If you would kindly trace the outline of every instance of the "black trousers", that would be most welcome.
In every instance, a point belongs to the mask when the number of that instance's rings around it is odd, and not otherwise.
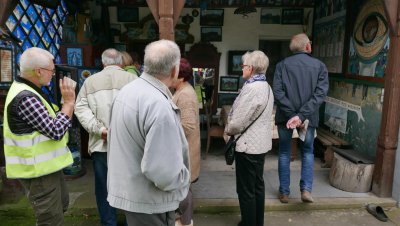
[[[242,220],[241,221],[240,226],[264,226],[265,193],[265,188],[263,176],[265,159],[265,154],[249,154],[236,152],[235,155],[236,177],[236,184],[240,207]]]
[[[126,219],[127,225],[132,226],[175,226],[175,211],[170,211],[165,213],[153,214],[138,213],[126,211],[125,212],[124,210]]]

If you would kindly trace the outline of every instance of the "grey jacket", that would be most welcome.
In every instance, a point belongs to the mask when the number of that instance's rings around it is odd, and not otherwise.
[[[318,127],[319,117],[319,113],[318,109],[323,102],[327,94],[329,86],[329,82],[327,69],[324,63],[306,53],[297,53],[282,60],[276,67],[273,84],[273,89],[275,100],[277,107],[275,118],[275,124],[285,125],[289,119],[297,115],[303,122],[308,118],[310,127]]]
[[[113,103],[108,141],[109,152],[108,159],[108,175],[107,179],[108,195],[107,199],[111,206],[127,211],[147,214],[160,213],[176,210],[180,201],[186,197],[189,187],[190,175],[189,171],[188,146],[180,121],[179,110],[172,101],[172,95],[166,86],[157,79],[147,74],[143,73],[141,77],[124,87],[120,92]]]
[[[234,104],[228,117],[228,122],[225,128],[225,132],[228,134],[232,134],[236,137],[260,115],[260,116],[237,141],[236,150],[238,152],[243,152],[249,154],[259,154],[268,152],[272,147],[273,120],[272,116],[274,97],[272,90],[268,83],[264,81],[256,81],[256,82],[245,84],[239,95],[236,99]]]

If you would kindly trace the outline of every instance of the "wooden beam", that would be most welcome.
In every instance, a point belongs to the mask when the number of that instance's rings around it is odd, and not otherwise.
[[[391,197],[392,193],[395,160],[398,138],[400,116],[399,118],[400,107],[400,36],[394,35],[391,31],[390,36],[390,44],[387,67],[385,73],[385,89],[380,132],[378,139],[378,144],[372,187],[372,191],[377,195],[381,197]]]
[[[398,12],[400,11],[400,5],[398,0],[382,0],[387,19],[388,19],[390,31],[393,35],[398,36],[400,36],[400,25],[399,20],[400,22],[400,16]]]
[[[16,6],[18,2],[17,0],[1,0],[0,3],[0,26],[5,25],[6,22],[8,18],[11,14]]]

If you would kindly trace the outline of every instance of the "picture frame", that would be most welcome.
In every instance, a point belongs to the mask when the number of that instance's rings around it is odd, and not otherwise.
[[[117,9],[117,21],[120,22],[138,22],[139,20],[139,12],[138,7],[126,6],[118,6]]]
[[[203,10],[203,8],[200,12],[200,26],[223,26],[224,18],[224,9],[207,9]]]
[[[282,24],[292,25],[303,24],[304,10],[301,8],[294,8],[292,9],[282,9]]]
[[[51,94],[52,97],[55,104],[61,108],[62,103],[61,102],[61,96],[62,98],[61,92],[59,86],[59,80],[63,78],[64,77],[68,77],[77,82],[78,83],[77,70],[79,70],[75,67],[74,67],[67,65],[62,65],[56,64],[55,67],[56,71],[54,76],[52,77]],[[75,93],[78,94],[79,90],[78,84],[75,88]]]
[[[240,77],[238,76],[220,76],[219,87],[219,91],[222,92],[233,92],[237,93],[239,90]]]
[[[78,83],[79,89],[82,87],[86,79],[92,75],[101,71],[103,69],[100,67],[77,67],[78,70],[77,71]]]
[[[237,93],[218,93],[217,107],[220,108],[224,105],[231,105],[233,104],[235,100],[238,95]]]
[[[4,86],[9,87],[14,79],[13,78],[15,66],[14,68],[14,53],[12,48],[0,47],[0,87]]]
[[[263,8],[261,9],[260,20],[260,24],[281,24],[281,21],[282,13],[280,8]]]
[[[66,50],[67,60],[67,64],[70,66],[83,66],[83,52],[82,48],[78,47],[67,47]]]
[[[229,51],[228,54],[228,74],[231,75],[242,75],[242,70],[241,66],[242,62],[242,56],[247,52],[245,51]]]
[[[220,27],[201,27],[201,41],[204,42],[221,42],[222,40],[222,28]]]
[[[121,24],[110,24],[110,32],[112,37],[116,36],[120,36],[121,34]]]

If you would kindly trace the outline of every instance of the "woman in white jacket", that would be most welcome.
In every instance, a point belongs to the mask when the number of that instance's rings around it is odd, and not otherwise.
[[[272,148],[272,132],[273,120],[272,115],[274,99],[271,87],[267,84],[265,73],[268,67],[269,63],[268,57],[261,51],[246,52],[242,57],[243,66],[242,64],[243,77],[246,81],[239,95],[236,99],[228,116],[228,122],[225,128],[225,133],[229,135],[237,137],[255,120],[256,120],[237,141],[235,157],[236,177],[236,183],[241,213],[241,218],[240,226],[260,226],[264,225],[264,217],[265,187],[263,177],[265,154]]]

